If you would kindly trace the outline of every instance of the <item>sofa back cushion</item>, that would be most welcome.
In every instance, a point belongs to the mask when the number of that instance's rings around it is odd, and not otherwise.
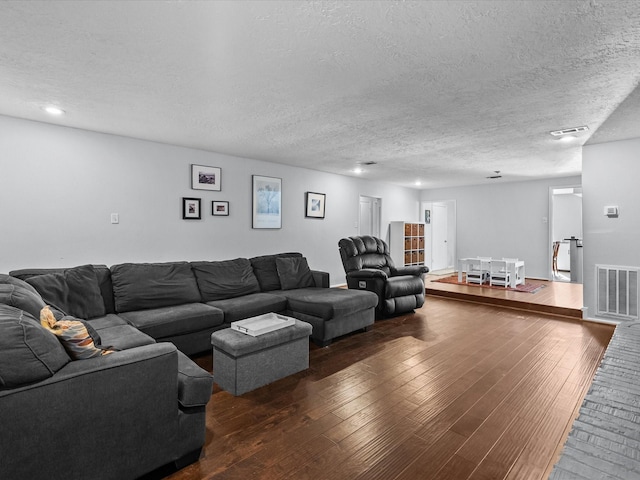
[[[92,265],[94,271],[97,278],[100,291],[104,304],[106,314],[115,313],[115,309],[112,288],[110,269],[105,265]],[[26,281],[29,278],[42,275],[57,273],[62,274],[70,268],[33,268],[31,269],[23,269],[11,271],[9,276]]]
[[[189,262],[172,262],[170,263],[127,263],[111,266],[111,272],[116,312],[122,312],[140,310],[192,303],[201,302],[201,296]]]
[[[254,257],[250,259],[255,274],[260,286],[262,292],[282,289],[276,263],[276,258],[302,257],[302,253],[291,252],[278,254]]]
[[[26,281],[36,289],[45,303],[66,314],[85,319],[104,316],[106,311],[96,273],[92,265],[85,265],[64,270],[64,273],[52,273],[30,277]]]
[[[45,303],[39,294],[32,286],[21,280],[0,273],[0,304],[5,304],[26,311],[36,319],[40,311],[45,305]]]
[[[25,311],[0,303],[0,389],[12,388],[46,379],[50,377],[70,361],[69,357],[56,337],[42,327],[35,318]]]
[[[249,260],[245,258],[238,258],[233,260],[209,262],[191,262],[191,266],[196,278],[201,295],[204,302],[233,298],[253,293],[260,292],[260,287]]]
[[[276,265],[281,285],[282,290],[286,290],[309,287],[314,287],[315,283],[307,261],[305,257],[286,257],[284,258],[276,258]]]

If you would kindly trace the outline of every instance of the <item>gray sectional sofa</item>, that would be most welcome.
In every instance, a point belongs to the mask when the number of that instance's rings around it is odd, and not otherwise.
[[[293,252],[221,261],[150,263],[127,263],[110,266],[93,266],[97,276],[104,307],[87,311],[86,319],[109,328],[119,325],[129,325],[158,341],[171,341],[183,352],[190,355],[210,350],[210,333],[223,328],[229,328],[231,322],[270,312],[281,313],[310,323],[313,327],[312,340],[320,346],[328,345],[334,338],[373,325],[378,298],[368,292],[358,292],[329,287],[329,274],[311,270],[301,253]],[[24,269],[10,272],[12,276],[25,280],[44,292],[44,300],[56,307],[57,291],[46,284],[52,275],[61,275],[66,269]],[[81,292],[86,297],[91,292]]]
[[[231,326],[230,322],[269,312],[282,313],[312,324],[312,340],[323,347],[339,336],[373,325],[377,296],[370,292],[330,288],[328,273],[311,271],[300,252],[214,262],[128,263],[110,267],[87,265],[66,269],[22,269],[0,276],[0,449],[5,452],[0,467],[0,478],[133,479],[173,461],[178,467],[198,459],[205,439],[205,407],[211,395],[212,377],[185,356],[211,350],[211,332]],[[112,347],[116,352],[84,360],[72,360],[56,338],[39,324],[39,313],[45,304],[50,305],[58,317],[66,314],[83,320],[102,346]]]

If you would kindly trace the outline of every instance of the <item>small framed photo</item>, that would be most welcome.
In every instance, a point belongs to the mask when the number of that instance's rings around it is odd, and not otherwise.
[[[183,219],[193,220],[197,220],[201,219],[201,198],[190,198],[182,197],[183,206],[182,204],[183,214]]]
[[[306,192],[306,211],[305,216],[311,218],[316,218],[325,219],[325,207],[326,195],[321,193],[310,192]]]
[[[191,177],[192,175],[191,186],[192,189],[200,190],[221,191],[221,169],[217,167],[204,166],[192,164],[191,167]]]
[[[212,201],[212,215],[217,216],[228,216],[229,214],[229,202],[227,201]]]

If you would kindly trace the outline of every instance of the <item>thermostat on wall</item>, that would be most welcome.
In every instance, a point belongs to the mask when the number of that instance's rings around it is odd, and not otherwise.
[[[608,216],[609,217],[617,217],[619,214],[619,210],[618,206],[605,206],[604,209],[604,215]]]

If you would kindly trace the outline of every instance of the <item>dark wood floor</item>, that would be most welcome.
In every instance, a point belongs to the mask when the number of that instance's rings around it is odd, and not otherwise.
[[[546,479],[613,331],[614,327],[517,310],[429,296],[424,307],[413,314],[377,321],[372,331],[349,335],[324,348],[310,347],[310,369],[236,398],[216,387],[207,408],[207,442],[200,461],[168,477],[174,480],[209,479],[458,479]],[[196,358],[201,367],[211,370],[211,355]]]

